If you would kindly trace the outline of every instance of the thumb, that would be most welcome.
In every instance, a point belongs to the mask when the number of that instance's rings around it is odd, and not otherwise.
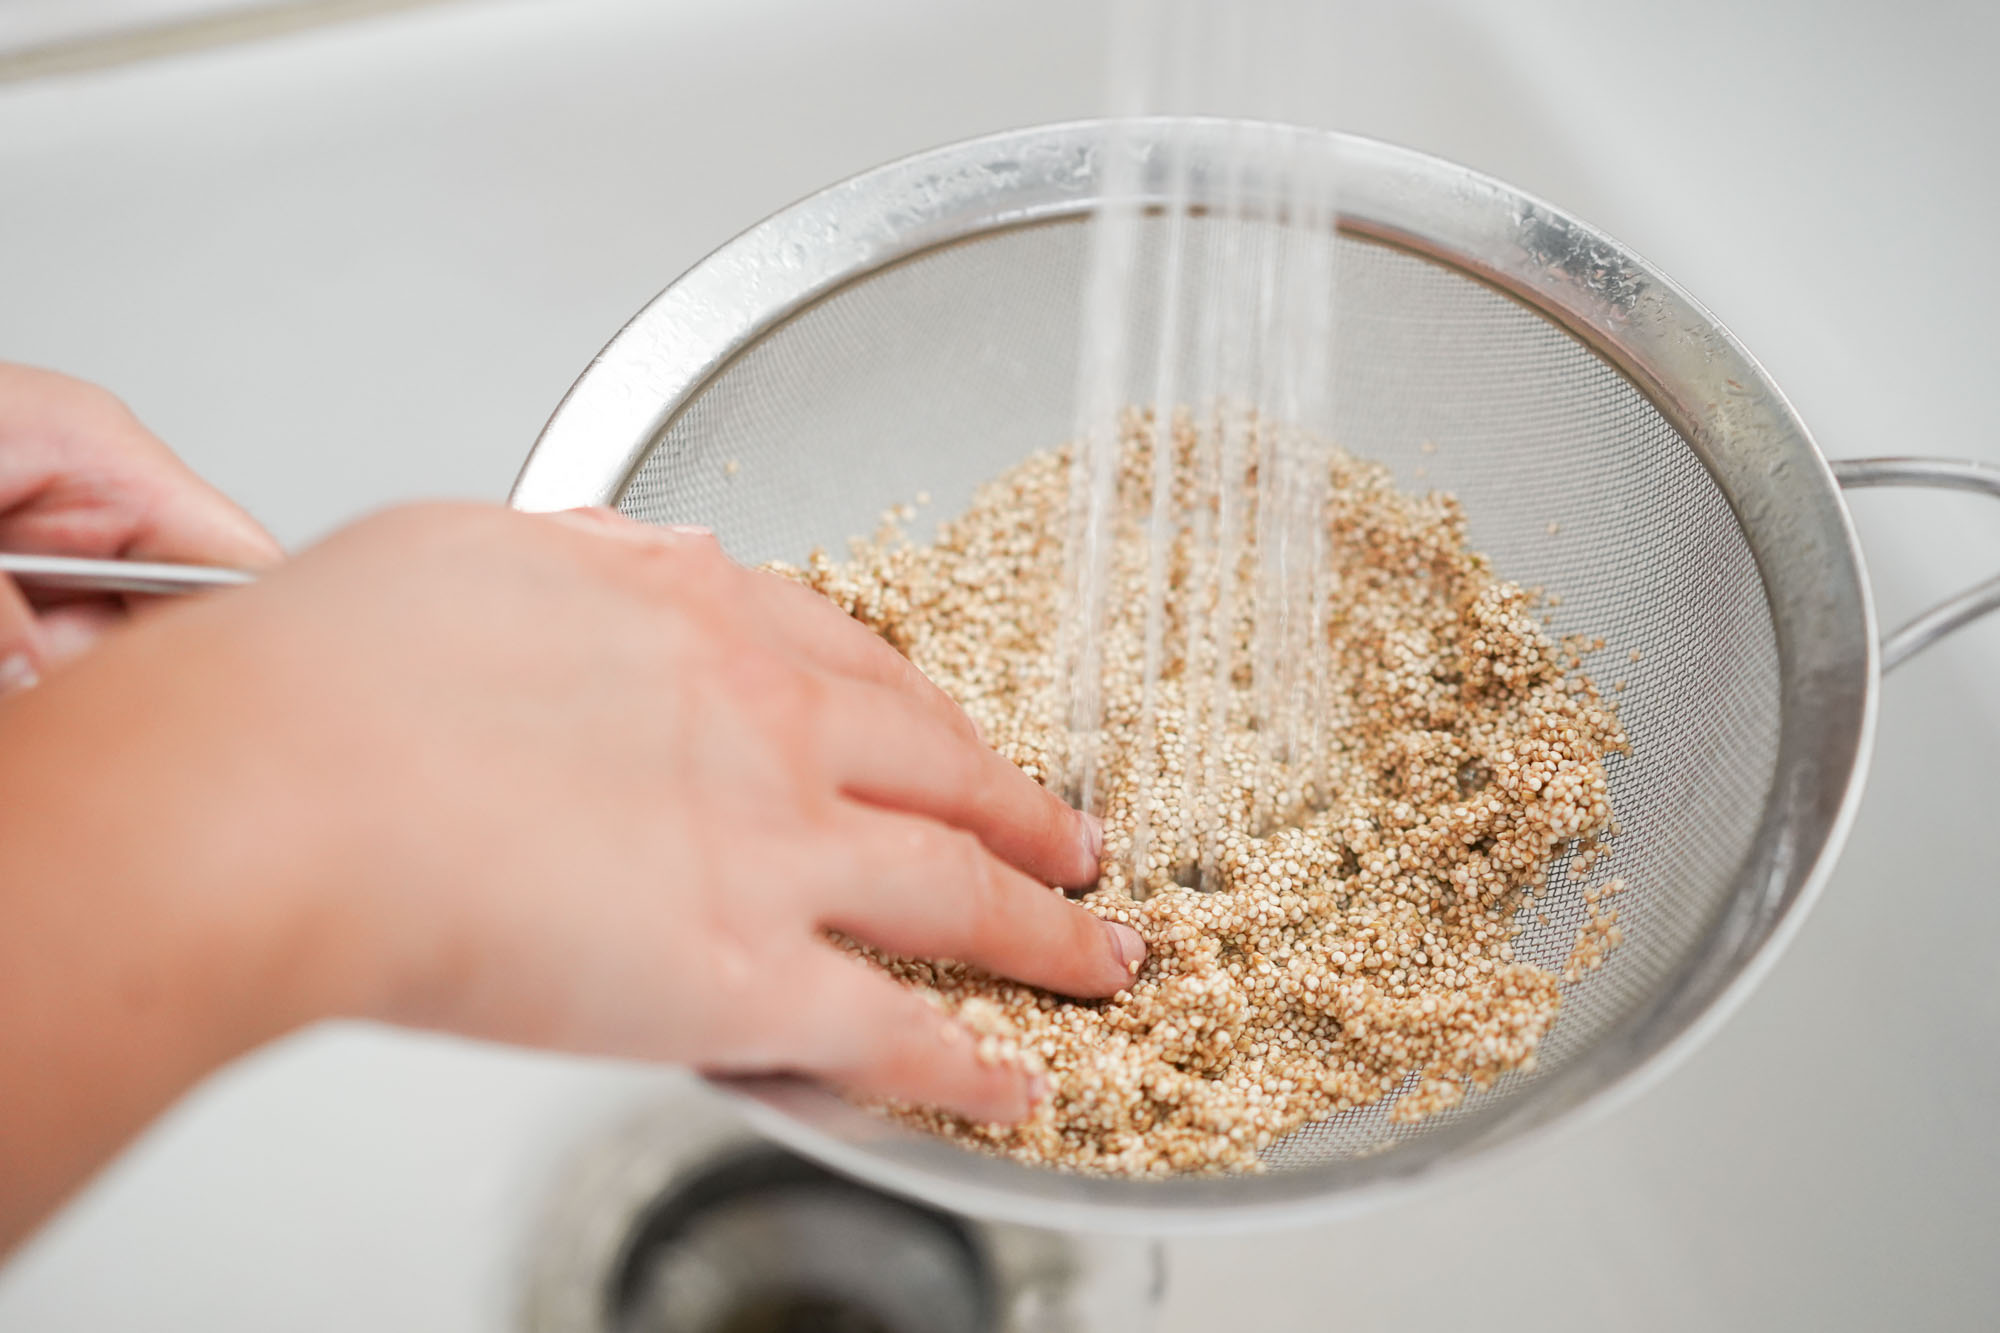
[[[35,685],[40,679],[45,666],[42,638],[35,613],[22,593],[10,579],[0,575],[0,696]]]

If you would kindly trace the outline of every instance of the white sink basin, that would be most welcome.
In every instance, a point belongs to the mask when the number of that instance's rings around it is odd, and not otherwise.
[[[876,161],[980,131],[1097,112],[1101,22],[1091,7],[1057,0],[978,4],[497,0],[419,8],[261,43],[0,89],[0,353],[99,379],[294,544],[393,499],[450,494],[497,498],[567,383],[626,316],[705,250],[790,199]],[[1462,1327],[1472,1312],[1489,1329],[1970,1326],[2000,1302],[2000,1163],[1988,1130],[2000,1093],[2000,994],[1989,984],[2000,909],[1987,847],[2000,749],[2000,623],[1940,647],[1887,684],[1873,790],[1830,891],[1764,989],[1713,1043],[1653,1091],[1592,1125],[1361,1221],[1288,1236],[1173,1245],[1166,1328]],[[1716,309],[1787,387],[1830,454],[1925,452],[2000,459],[1989,392],[2000,275],[1985,259],[2000,196],[1990,148],[2000,89],[1985,65],[2000,23],[1982,11],[1926,18],[1920,45],[1903,13],[1836,9],[1462,2],[1357,16],[1328,75],[1341,126],[1463,160],[1556,201],[1632,243]],[[217,1079],[147,1138],[0,1274],[0,1330],[422,1328],[437,1333],[503,1328],[514,1298],[515,1252],[549,1168],[574,1140],[675,1075],[345,1029],[304,1036]],[[1887,619],[2000,565],[2000,515],[1969,500],[1868,496],[1857,507]]]

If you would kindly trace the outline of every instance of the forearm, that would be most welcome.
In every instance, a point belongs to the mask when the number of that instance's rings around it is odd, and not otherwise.
[[[151,644],[119,643],[36,690],[0,703],[0,1254],[13,1245],[156,1115],[211,1070],[312,1015],[302,1002],[306,926],[281,885],[257,883],[275,833],[268,811],[227,806],[244,785],[224,745],[204,754],[194,719],[201,709]]]

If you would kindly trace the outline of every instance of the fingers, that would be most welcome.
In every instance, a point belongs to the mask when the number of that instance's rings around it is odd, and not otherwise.
[[[35,612],[11,579],[0,575],[0,697],[37,684],[46,664]]]
[[[57,373],[0,364],[0,438],[6,439],[9,465],[0,468],[0,508],[27,549],[259,568],[273,563],[283,555],[276,542],[241,509],[197,476],[115,396],[96,386]]]
[[[1098,822],[1070,807],[992,749],[971,740],[889,690],[865,683],[834,681],[819,719],[830,761],[845,792],[859,800],[927,816],[973,833],[997,856],[1046,883],[1082,888],[1096,881],[1103,834]]]
[[[746,569],[746,587],[770,625],[782,632],[796,652],[824,670],[881,685],[897,692],[967,738],[983,744],[983,739],[965,711],[906,657],[878,635],[814,591],[773,574]]]
[[[170,561],[256,570],[267,569],[283,559],[283,551],[275,539],[245,511],[161,447],[153,468],[136,481],[139,507],[133,527],[118,553],[127,558]],[[132,428],[142,432],[146,429],[133,419]]]
[[[1130,984],[1145,956],[1145,945],[1131,927],[1104,920],[998,859],[971,835],[917,817],[856,806],[844,814],[835,835],[854,860],[853,871],[825,912],[822,923],[898,956],[952,959],[1062,994],[1092,998],[1107,996]]]
[[[778,576],[732,564],[728,565],[733,610],[755,613],[761,632],[776,635],[790,651],[819,669],[885,686],[902,694],[947,725],[976,741],[981,737],[965,711],[889,643],[818,594]],[[656,527],[633,521],[607,508],[591,507],[550,515],[604,536],[644,545],[670,545],[714,540],[710,529],[693,526]]]
[[[815,945],[793,970],[792,990],[798,999],[789,1065],[799,1071],[833,1081],[864,1097],[889,1098],[950,1110],[977,1122],[1013,1123],[1028,1117],[1041,1093],[1036,1077],[1016,1066],[980,1057],[978,1039],[915,992],[828,946]]]
[[[127,558],[179,562],[256,571],[270,568],[282,560],[284,552],[275,539],[243,510],[183,467],[180,479],[164,481],[157,502],[120,553]]]
[[[825,756],[844,792],[863,801],[927,816],[975,833],[995,855],[1044,882],[1080,888],[1096,881],[1103,833],[1095,820],[1078,813],[977,739],[962,713],[885,643],[814,594],[728,564],[705,529],[648,528],[599,508],[549,515],[555,521],[659,553],[685,547],[691,563],[662,568],[665,577],[679,579],[695,568],[695,555],[712,556],[731,582],[702,578],[704,597],[717,612],[763,641],[779,623],[798,657],[816,653],[826,690],[817,690],[811,725],[817,728]],[[743,595],[779,611],[741,624]]]

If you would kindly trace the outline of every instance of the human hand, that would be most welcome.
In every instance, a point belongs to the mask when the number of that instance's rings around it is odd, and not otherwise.
[[[910,992],[844,954],[825,937],[834,930],[896,954],[955,958],[1069,995],[1105,996],[1126,985],[1144,947],[1128,928],[1100,920],[1046,885],[1086,886],[1097,876],[1098,830],[979,741],[965,715],[887,644],[808,590],[731,563],[705,533],[647,529],[607,515],[527,516],[477,506],[395,510],[343,532],[248,588],[209,597],[124,633],[22,703],[63,736],[91,727],[90,700],[129,696],[116,796],[100,814],[116,828],[122,813],[171,832],[148,856],[185,877],[178,896],[242,930],[268,919],[265,972],[245,985],[279,1026],[334,1015],[369,1017],[542,1047],[676,1061],[713,1071],[801,1070],[861,1092],[939,1105],[981,1120],[1016,1120],[1031,1108],[1031,1075],[976,1059],[974,1039]]]
[[[197,477],[114,396],[95,386],[51,372],[0,362],[0,551],[97,557],[121,557],[262,568],[281,555],[278,545],[248,515]],[[126,617],[130,603],[117,595],[24,591],[0,575],[0,694],[33,681],[86,649],[110,625]]]

